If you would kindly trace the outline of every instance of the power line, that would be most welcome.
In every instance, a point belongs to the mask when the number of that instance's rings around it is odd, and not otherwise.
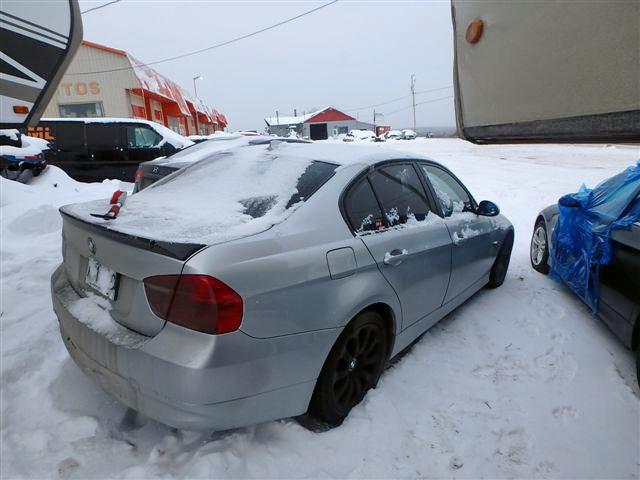
[[[135,67],[144,67],[159,64],[187,57],[222,47],[251,37],[278,27],[325,8],[338,2],[340,0],[333,0],[325,4],[274,24],[256,31],[202,49],[147,63],[138,65]],[[99,71],[72,73],[68,75],[83,75],[108,73],[134,69],[133,65],[127,67],[123,67]]]
[[[81,12],[81,14],[85,14],[93,11],[101,9],[108,6],[119,2],[123,0],[113,0],[111,1],[106,3],[95,7],[90,8]]]
[[[363,110],[367,110],[373,108],[390,104],[395,102],[406,98],[411,97],[411,93],[388,101],[372,105],[370,105],[353,109],[346,109],[342,111],[349,112],[355,112]],[[431,89],[419,91],[414,92],[416,95],[438,91],[447,89],[452,88],[451,84],[450,86],[442,87]]]
[[[428,101],[420,102],[415,104],[416,107],[422,105],[439,101],[451,98],[453,98],[453,95],[449,95],[447,96],[429,100]],[[413,104],[393,111],[391,112],[386,113],[385,115],[391,115],[414,107]]]

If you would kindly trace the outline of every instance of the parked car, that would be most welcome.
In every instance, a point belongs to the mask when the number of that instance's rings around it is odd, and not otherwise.
[[[402,134],[399,138],[399,139],[406,140],[413,140],[417,137],[416,133],[412,130],[404,129],[406,130],[402,130]]]
[[[61,119],[43,118],[36,127],[28,130],[31,135],[46,139],[50,142],[51,148],[45,155],[48,163],[59,167],[76,180],[88,182],[101,181],[108,178],[132,182],[139,163],[163,156],[169,155],[194,143],[190,140],[155,122],[133,119],[101,118],[67,118]]]
[[[366,130],[351,130],[343,139],[344,142],[349,142],[370,141],[374,141],[376,135],[372,131]]]
[[[612,229],[609,246],[610,258],[608,263],[601,265],[595,270],[584,259],[595,242],[588,242],[590,245],[575,245],[580,250],[579,259],[569,258],[569,269],[576,271],[577,282],[586,288],[576,293],[584,292],[584,300],[597,311],[598,315],[627,348],[637,352],[637,375],[640,383],[640,192],[640,185],[637,180],[635,190],[629,188],[621,189],[620,196],[608,195],[602,197],[606,200],[589,215],[589,221],[594,222],[598,230],[602,230],[599,223],[604,217],[604,225],[609,221],[607,209],[615,201],[622,210],[622,216],[632,215],[630,222],[637,220],[627,227]],[[546,275],[552,270],[555,255],[558,249],[556,232],[561,214],[561,207],[557,203],[541,211],[535,221],[530,250],[531,265],[537,271]],[[568,202],[564,196],[560,203],[568,209],[578,208],[577,203]],[[589,229],[576,225],[572,227],[578,234]],[[607,185],[603,182],[595,191]],[[640,175],[640,162],[636,168]]]
[[[18,130],[13,129],[9,130],[0,130],[0,176],[7,179],[27,183],[34,176],[38,176],[46,167],[47,163],[45,157],[45,153],[49,148],[49,144],[44,140],[23,135]]]
[[[253,136],[244,136],[239,135],[212,136],[204,143],[179,151],[172,155],[141,163],[136,171],[134,193],[146,188],[162,178],[195,162],[208,157],[217,152],[227,150],[234,147],[246,145],[264,145],[276,141],[287,143],[311,143],[308,141],[291,137]]]
[[[116,219],[108,221],[92,218],[91,212],[105,210],[105,200],[62,207],[64,245],[63,263],[52,276],[52,297],[63,341],[75,362],[91,377],[124,404],[166,424],[186,429],[227,429],[307,413],[321,421],[337,426],[376,384],[388,361],[408,346],[426,330],[484,286],[499,287],[505,279],[513,241],[513,228],[492,202],[476,202],[463,184],[445,167],[425,157],[336,144],[292,144],[272,143],[217,152],[131,197]]]
[[[398,139],[403,136],[402,135],[402,131],[398,130],[390,130],[384,134],[386,140],[394,140]]]

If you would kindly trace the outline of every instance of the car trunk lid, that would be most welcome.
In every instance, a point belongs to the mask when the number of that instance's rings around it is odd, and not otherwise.
[[[66,206],[61,209],[63,219],[63,257],[66,276],[73,289],[82,296],[96,295],[107,299],[110,306],[110,315],[116,322],[143,335],[152,336],[158,333],[165,325],[165,321],[154,314],[150,308],[146,296],[143,281],[147,277],[155,275],[180,274],[186,259],[205,246],[200,244],[175,243],[139,237],[114,231],[101,224],[89,223],[70,214]],[[96,275],[96,270],[100,270],[101,275]]]

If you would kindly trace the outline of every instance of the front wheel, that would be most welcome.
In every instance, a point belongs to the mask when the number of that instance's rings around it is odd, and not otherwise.
[[[377,312],[367,311],[358,315],[344,330],[333,347],[321,371],[309,407],[309,415],[332,426],[340,425],[354,406],[361,402],[368,390],[375,387],[385,367],[388,351],[389,340],[387,336],[383,318]]]
[[[537,271],[545,275],[549,273],[550,268],[548,263],[549,257],[549,244],[545,221],[541,218],[536,222],[533,233],[530,248],[530,258],[532,267]]]

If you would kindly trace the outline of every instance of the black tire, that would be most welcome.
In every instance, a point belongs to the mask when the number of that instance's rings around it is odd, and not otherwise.
[[[530,259],[533,269],[542,274],[547,275],[550,269],[548,261],[549,259],[549,243],[545,220],[540,217],[535,224],[530,246]],[[543,241],[543,244],[539,243]]]
[[[489,281],[487,285],[488,288],[497,288],[503,284],[507,273],[514,241],[514,235],[511,229],[507,234],[497,255],[491,270]]]
[[[376,386],[386,364],[389,347],[389,342],[383,318],[376,311],[365,311],[357,316],[343,331],[333,347],[322,369],[313,393],[308,412],[310,416],[331,426],[337,426],[341,424],[354,406],[361,402],[368,390]]]

